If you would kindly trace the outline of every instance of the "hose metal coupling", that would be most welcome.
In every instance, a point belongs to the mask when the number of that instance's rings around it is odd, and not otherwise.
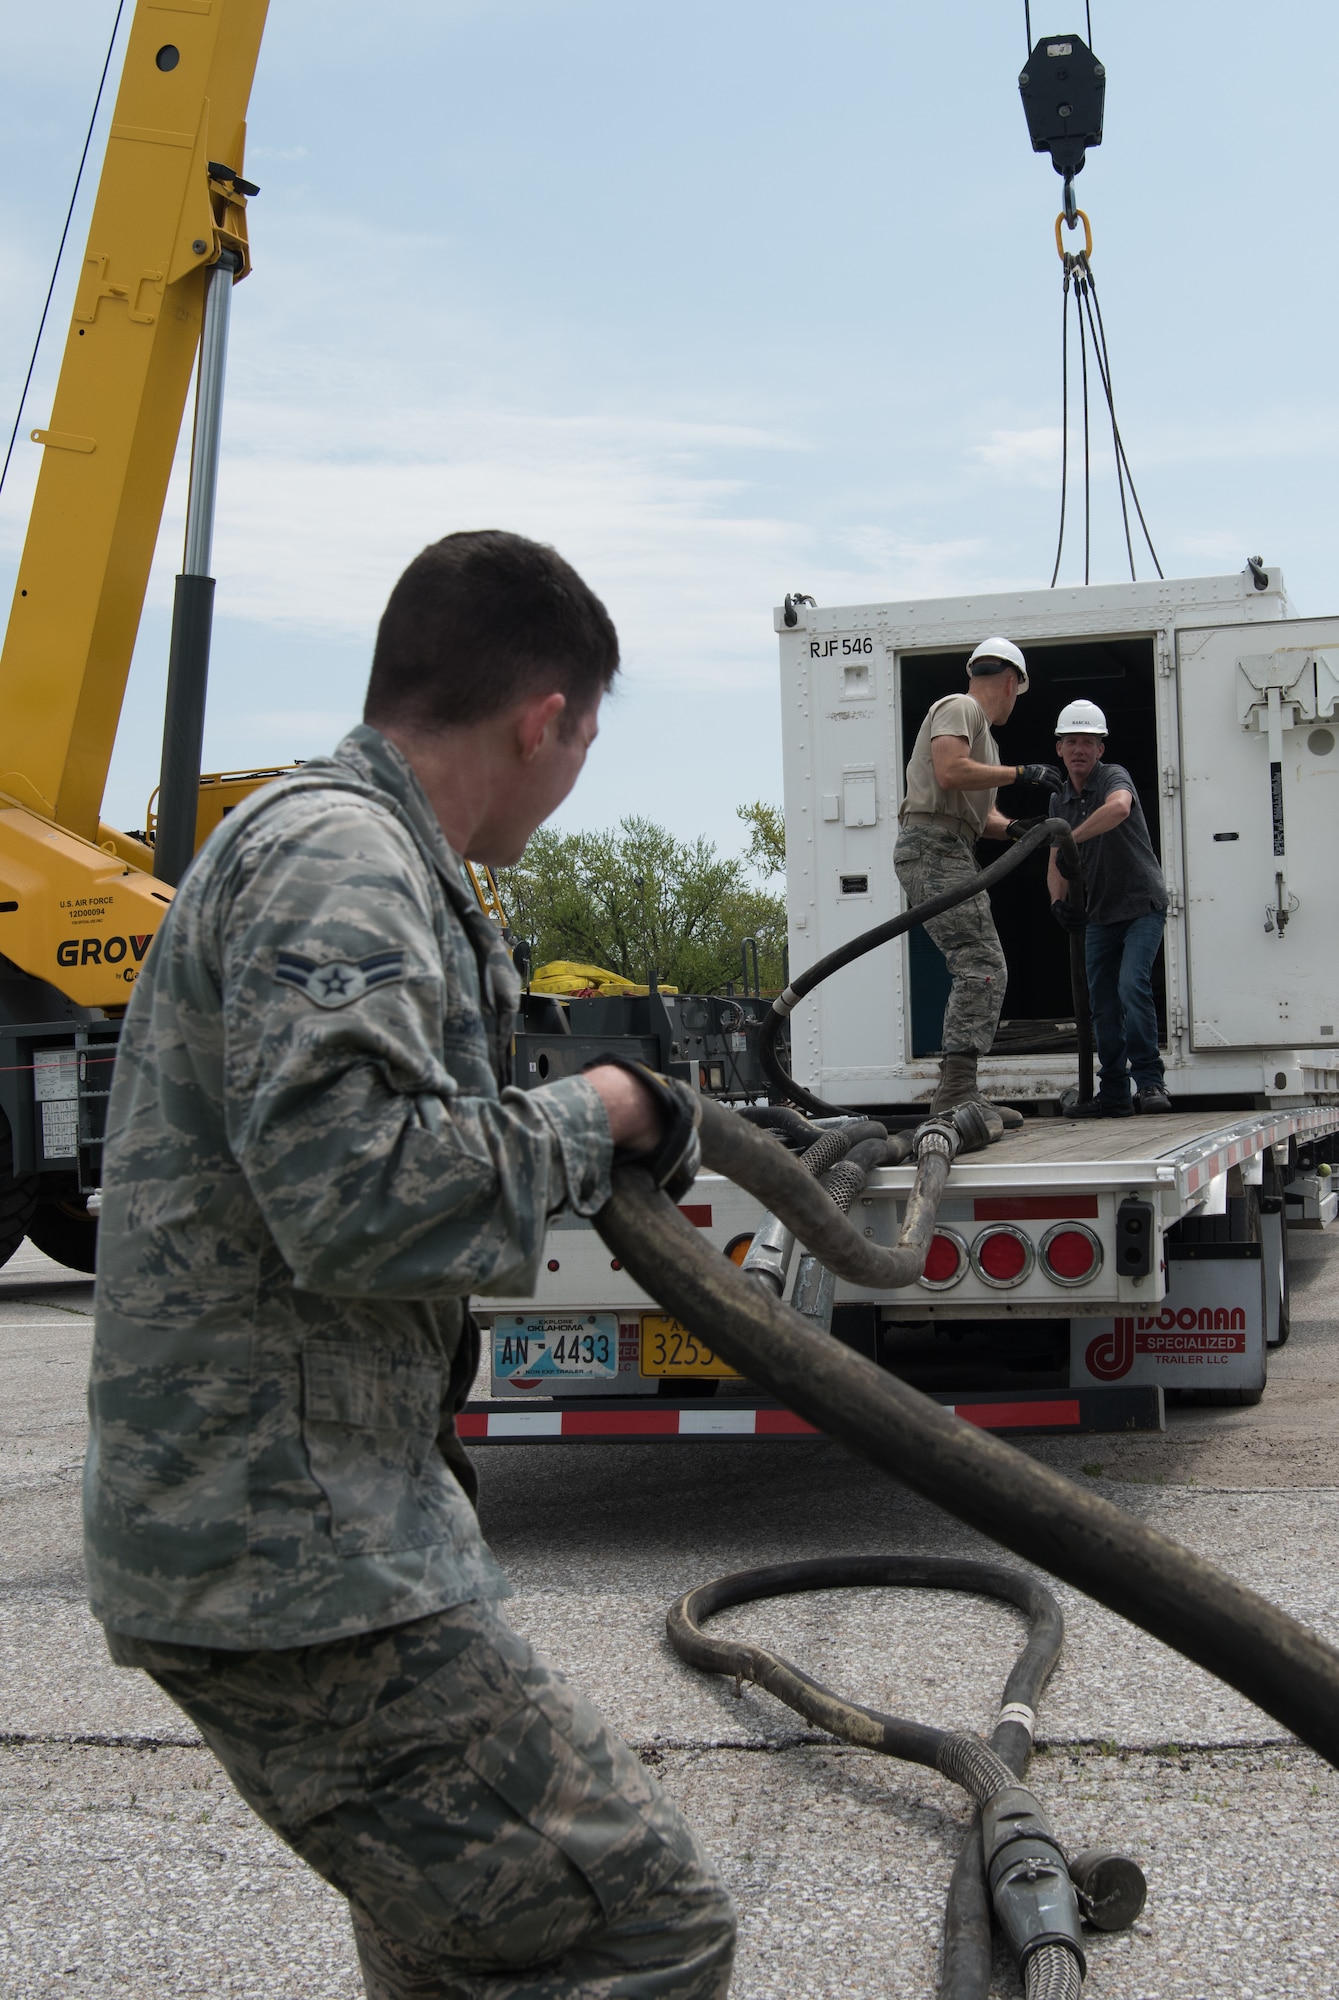
[[[979,1097],[958,1104],[949,1115],[958,1136],[962,1152],[980,1150],[1000,1137],[1003,1129],[1003,1122],[994,1106]]]
[[[1067,1947],[1076,1957],[1081,1973],[1087,1974],[1078,1902],[1064,1853],[1037,1799],[1025,1787],[1002,1788],[982,1808],[982,1834],[988,1881],[998,1921],[1007,1938],[1021,1972],[1032,1954],[1047,1945]]]
[[[926,1120],[915,1132],[913,1146],[918,1161],[927,1155],[940,1155],[952,1163],[963,1143],[952,1117],[935,1116]]]

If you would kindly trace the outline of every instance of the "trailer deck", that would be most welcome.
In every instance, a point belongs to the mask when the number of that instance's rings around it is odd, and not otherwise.
[[[1002,1180],[1019,1189],[1062,1188],[1080,1183],[1086,1188],[1156,1185],[1165,1191],[1164,1208],[1171,1222],[1203,1202],[1206,1188],[1216,1178],[1292,1138],[1320,1137],[1339,1128],[1339,1102],[1332,1106],[1310,1106],[1264,1112],[1178,1112],[1121,1119],[1072,1120],[1061,1117],[1035,1117],[982,1152],[963,1155],[952,1166],[951,1187],[962,1192],[998,1191]],[[914,1179],[913,1164],[880,1171],[876,1185],[906,1192]]]

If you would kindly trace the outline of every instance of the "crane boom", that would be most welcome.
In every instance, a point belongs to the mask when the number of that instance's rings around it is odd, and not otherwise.
[[[97,842],[101,803],[199,337],[207,271],[225,249],[237,252],[249,269],[242,173],[247,106],[268,0],[138,0],[49,427],[31,433],[45,451],[0,662],[0,708],[6,745],[0,756],[0,794],[79,840]]]

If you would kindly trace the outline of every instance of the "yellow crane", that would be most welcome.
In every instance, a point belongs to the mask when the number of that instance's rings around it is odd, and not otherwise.
[[[247,108],[269,0],[137,0],[50,419],[30,434],[44,453],[0,660],[0,1264],[26,1236],[75,1268],[93,1268],[102,1131],[120,1018],[178,879],[199,844],[237,800],[279,773],[273,769],[200,775],[213,589],[210,562],[231,288],[250,272],[246,201],[259,190],[244,178]],[[103,821],[102,799],[192,374],[197,388],[184,557],[176,583],[160,786],[138,836]],[[544,994],[647,992],[597,967],[544,967]],[[481,908],[512,941],[495,879],[487,868],[466,864]],[[550,1000],[545,1021],[567,1022]]]
[[[50,420],[30,434],[44,452],[0,662],[0,1262],[26,1233],[72,1263],[91,1258],[94,1229],[86,1214],[117,1019],[194,843],[201,804],[199,764],[213,584],[208,572],[229,295],[250,269],[244,176],[247,109],[268,0],[137,0]],[[177,586],[157,840],[154,848],[101,820],[103,794],[177,442],[198,356],[199,367],[185,562]],[[269,773],[250,773],[217,781],[203,811],[206,822]]]

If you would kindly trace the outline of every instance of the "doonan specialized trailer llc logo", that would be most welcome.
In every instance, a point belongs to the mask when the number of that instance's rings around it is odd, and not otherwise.
[[[1090,1373],[1102,1381],[1117,1381],[1129,1372],[1137,1354],[1184,1362],[1246,1353],[1246,1316],[1242,1307],[1206,1306],[1196,1308],[1167,1309],[1152,1317],[1114,1319],[1111,1329],[1090,1341],[1085,1351],[1085,1363]]]

